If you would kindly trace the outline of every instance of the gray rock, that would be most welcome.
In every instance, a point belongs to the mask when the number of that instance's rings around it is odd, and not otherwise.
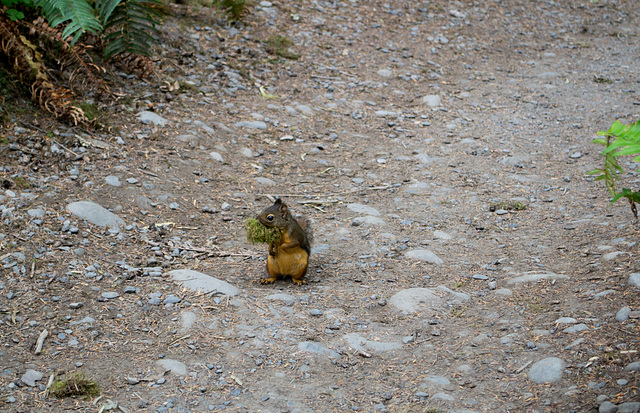
[[[532,365],[528,374],[528,378],[535,383],[539,384],[557,382],[562,378],[562,374],[565,367],[565,361],[556,357],[550,357],[539,361]]]
[[[547,273],[536,273],[532,274],[528,274],[515,278],[507,280],[507,284],[511,285],[515,284],[536,282],[540,280],[553,280],[566,279],[569,277],[563,274]]]
[[[379,110],[375,112],[375,115],[379,117],[383,117],[394,118],[398,116],[398,113],[393,111]]]
[[[26,385],[30,387],[35,387],[36,383],[35,382],[40,380],[43,378],[44,374],[41,372],[31,369],[27,369],[23,376],[21,377],[21,381]]]
[[[251,129],[261,130],[265,130],[267,129],[267,125],[265,122],[261,121],[240,121],[235,124],[236,127],[240,128]]]
[[[629,275],[628,283],[630,286],[639,287],[640,287],[640,273],[633,273]]]
[[[629,364],[625,367],[624,371],[640,371],[640,361],[636,361]]]
[[[589,330],[589,328],[586,324],[582,323],[567,328],[563,330],[563,332],[568,333],[575,333],[584,331]]]
[[[197,320],[197,316],[194,312],[190,311],[184,311],[181,315],[180,317],[181,329],[180,329],[183,334],[189,330]]]
[[[143,111],[138,113],[138,117],[141,122],[146,125],[151,123],[156,125],[163,126],[170,121],[165,119],[157,114],[153,112],[147,111]]]
[[[272,294],[266,297],[266,299],[274,301],[281,301],[287,306],[292,306],[297,300],[298,299],[294,296],[289,294],[277,293],[279,294]]]
[[[412,194],[418,195],[423,194],[428,194],[431,190],[431,185],[427,183],[423,182],[418,182],[409,185],[405,188],[405,192]]]
[[[186,288],[192,291],[206,294],[215,292],[230,296],[236,296],[240,291],[235,287],[228,283],[200,272],[187,269],[177,270],[169,271],[168,273],[174,281],[178,281]]]
[[[89,201],[80,201],[69,204],[66,208],[69,212],[78,217],[96,225],[104,227],[116,228],[124,226],[125,222],[121,218],[99,205]]]
[[[471,277],[474,279],[479,280],[488,280],[488,276],[487,276],[483,274],[475,274]]]
[[[616,321],[623,322],[629,319],[629,314],[631,313],[631,309],[628,307],[623,307],[617,312],[615,317]]]
[[[366,352],[384,352],[396,350],[402,348],[402,344],[398,342],[385,342],[374,340],[368,340],[356,333],[351,333],[344,336],[343,338],[348,345],[355,350]]]
[[[380,77],[384,77],[387,78],[392,76],[393,74],[393,72],[391,70],[387,69],[379,69],[377,73]]]
[[[116,176],[111,175],[106,177],[105,176],[105,181],[108,185],[116,187],[120,187],[121,185],[121,183],[118,177]]]
[[[423,103],[425,103],[429,106],[432,107],[436,107],[440,106],[441,102],[441,98],[437,95],[427,95],[422,98]]]
[[[260,185],[268,186],[272,186],[276,185],[276,182],[271,179],[263,177],[256,177],[254,181]]]
[[[380,212],[376,209],[372,207],[362,204],[357,203],[347,204],[347,208],[357,213],[360,213],[373,216],[380,216]]]
[[[432,235],[436,238],[444,240],[451,240],[452,238],[453,237],[449,234],[445,232],[439,230],[435,230]]]
[[[392,296],[388,301],[399,310],[408,313],[413,313],[440,308],[444,303],[441,297],[435,294],[433,290],[426,288],[411,288],[400,291]]]
[[[185,364],[176,360],[170,359],[161,359],[156,361],[156,364],[160,367],[165,371],[169,371],[174,374],[180,376],[187,376],[188,370]]]
[[[431,264],[439,265],[445,262],[434,253],[430,250],[424,249],[418,249],[416,250],[412,250],[408,251],[405,255],[410,258],[412,258],[427,262]]]
[[[434,400],[444,401],[451,402],[455,401],[454,397],[453,397],[448,394],[441,392],[435,394],[429,399]]]
[[[555,320],[554,324],[573,324],[577,323],[577,320],[575,318],[567,317],[562,317]]]
[[[606,401],[600,405],[598,411],[600,413],[616,413],[617,411],[617,406],[609,401]]]
[[[45,211],[42,209],[39,208],[35,209],[29,209],[27,212],[29,215],[30,216],[34,218],[43,218],[45,215]]]
[[[244,147],[240,150],[240,154],[245,157],[248,158],[253,158],[253,153],[251,149],[246,147]]]
[[[101,294],[102,297],[108,299],[114,299],[120,296],[117,292],[105,292]]]
[[[627,256],[628,254],[629,253],[619,251],[615,251],[613,252],[607,253],[601,256],[604,261],[612,261],[616,259],[620,256],[623,255]]]
[[[425,382],[426,380],[427,384],[431,384],[439,386],[446,386],[450,384],[450,380],[445,377],[432,375],[430,376],[425,377]]]
[[[299,104],[297,106],[296,104],[296,109],[300,111],[304,114],[310,116],[314,114],[314,113],[310,106]]]
[[[363,217],[358,217],[353,220],[353,221],[356,225],[375,226],[382,226],[386,224],[384,220],[375,216],[367,216]]]
[[[74,321],[70,322],[70,325],[78,325],[95,323],[96,321],[95,319],[89,316],[87,316],[81,319],[82,320]]]
[[[627,402],[621,404],[617,406],[617,413],[638,413],[640,410],[640,402]]]
[[[306,341],[298,344],[298,349],[301,351],[312,353],[326,355],[335,358],[339,358],[340,354],[320,344],[314,342]]]
[[[163,304],[176,304],[181,302],[182,300],[181,298],[174,295],[167,295],[163,301]]]
[[[216,161],[220,162],[224,162],[224,160],[221,154],[217,152],[214,151],[209,153],[210,158]]]

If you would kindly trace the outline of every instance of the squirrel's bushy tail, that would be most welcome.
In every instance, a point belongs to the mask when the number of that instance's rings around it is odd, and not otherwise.
[[[313,243],[313,232],[311,223],[310,219],[305,216],[297,216],[295,218],[298,223],[305,233],[310,247]]]

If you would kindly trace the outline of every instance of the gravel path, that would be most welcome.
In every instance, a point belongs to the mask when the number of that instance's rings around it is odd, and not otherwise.
[[[10,412],[98,411],[102,406],[123,411],[178,412],[224,411],[237,412],[638,412],[640,314],[638,250],[639,227],[625,203],[609,205],[606,190],[585,174],[602,163],[592,139],[616,119],[628,122],[640,119],[639,25],[635,1],[528,1],[448,2],[306,1],[255,3],[246,24],[227,25],[208,11],[172,6],[176,14],[164,24],[158,48],[157,77],[143,81],[119,73],[118,90],[134,98],[98,103],[108,132],[92,132],[31,119],[1,130],[0,169],[0,266],[0,410]],[[262,286],[266,246],[246,243],[243,222],[271,203],[272,196],[282,196],[294,211],[311,217],[316,233],[307,285],[298,288],[289,279]],[[98,381],[104,393],[97,402],[44,397],[49,377],[79,370]],[[276,34],[294,42],[276,51],[273,40]],[[638,173],[628,173],[622,180],[637,187]]]

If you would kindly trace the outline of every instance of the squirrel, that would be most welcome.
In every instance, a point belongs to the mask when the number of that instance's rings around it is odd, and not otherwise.
[[[256,218],[266,227],[279,229],[281,235],[279,240],[270,244],[266,267],[268,277],[261,280],[261,284],[270,284],[276,281],[278,277],[290,276],[295,284],[300,285],[306,284],[303,278],[307,272],[312,240],[312,230],[309,220],[303,216],[296,218],[291,214],[288,207],[279,197],[273,205],[265,208]]]

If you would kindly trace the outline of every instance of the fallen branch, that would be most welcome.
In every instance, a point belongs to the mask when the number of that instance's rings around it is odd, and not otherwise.
[[[36,343],[35,354],[38,355],[42,352],[42,348],[45,340],[49,333],[47,329],[44,329],[40,334],[38,338]]]

